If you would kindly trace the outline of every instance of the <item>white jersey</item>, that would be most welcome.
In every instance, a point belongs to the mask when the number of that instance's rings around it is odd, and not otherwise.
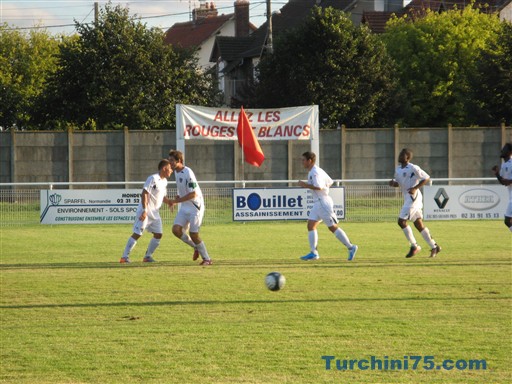
[[[143,187],[148,193],[148,200],[146,209],[146,213],[149,218],[153,219],[159,217],[158,211],[163,203],[163,199],[167,196],[167,186],[168,182],[166,178],[161,178],[158,172],[148,177]],[[142,212],[142,202],[139,202],[138,212]]]
[[[318,166],[314,165],[311,169],[308,174],[308,184],[309,184],[321,189],[319,190],[311,190],[313,194],[313,201],[316,202],[320,200],[327,200],[331,199],[329,195],[329,189],[333,182],[329,175],[322,169]]]
[[[178,195],[179,197],[183,197],[192,192],[196,192],[196,196],[192,199],[181,203],[182,207],[193,206],[199,210],[204,209],[204,202],[202,192],[198,184],[197,180],[193,171],[189,168],[185,166],[180,172],[175,171],[176,183]]]
[[[508,161],[502,163],[499,175],[505,179],[512,180],[512,158],[509,158]],[[509,194],[509,201],[512,202],[512,184],[507,186]]]
[[[394,176],[394,180],[398,183],[401,189],[404,199],[404,206],[411,206],[422,207],[422,195],[420,189],[416,190],[416,194],[414,196],[409,194],[408,190],[413,187],[414,187],[421,181],[425,179],[429,179],[431,177],[418,166],[411,163],[408,163],[404,168],[400,165],[396,168]]]

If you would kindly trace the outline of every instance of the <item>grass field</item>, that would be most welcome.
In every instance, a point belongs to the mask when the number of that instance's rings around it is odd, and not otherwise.
[[[131,225],[31,226],[1,228],[0,383],[410,383],[510,383],[512,379],[512,237],[501,221],[428,222],[430,230],[443,249],[437,259],[430,259],[423,238],[416,236],[424,250],[412,259],[403,258],[408,248],[403,234],[395,223],[345,223],[341,226],[360,248],[355,261],[346,262],[346,252],[324,226],[320,227],[320,261],[302,262],[298,257],[308,252],[305,222],[203,226],[202,235],[216,264],[204,268],[191,261],[192,250],[171,236],[169,226],[151,266],[140,262],[151,235],[143,236],[132,254],[131,266],[117,263],[131,231]],[[383,361],[404,360],[404,356],[421,356],[422,362],[413,370],[413,358],[409,358],[409,369],[337,369],[334,360],[329,371],[324,356],[333,356],[341,361],[377,358]],[[264,285],[264,275],[277,269],[287,277],[287,285],[279,292],[269,292]],[[471,360],[485,360],[487,369],[442,369],[444,359],[469,365]],[[435,369],[429,370],[431,360]]]

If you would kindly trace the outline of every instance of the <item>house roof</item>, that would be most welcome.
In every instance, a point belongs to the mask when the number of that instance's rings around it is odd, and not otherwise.
[[[472,1],[468,0],[412,0],[405,8],[406,10],[419,9],[430,9],[434,11],[439,11],[457,8],[458,9],[464,9],[466,6],[471,5]],[[482,11],[490,13],[495,12],[501,9],[505,4],[510,2],[510,0],[475,0],[475,5],[478,7],[482,7]]]
[[[335,9],[346,11],[354,1],[352,0],[289,0],[289,2],[282,7],[279,13],[273,15],[272,24],[273,31],[277,34],[283,30],[287,30],[296,26],[304,20],[310,13],[313,7],[318,6],[324,8],[331,7]],[[267,23],[265,22],[262,28],[265,32],[267,29]]]
[[[199,47],[205,40],[214,35],[229,21],[234,19],[234,14],[223,15],[217,16],[211,16],[193,21],[178,23],[175,24],[166,31],[164,41],[168,44],[182,48],[186,48]]]
[[[443,0],[412,0],[406,7],[396,12],[368,11],[364,11],[362,17],[362,22],[368,25],[369,28],[375,33],[383,33],[387,22],[392,16],[394,14],[399,17],[400,17],[407,13],[416,16],[422,15],[427,9],[429,9],[435,12],[440,12],[456,8],[459,9],[463,9],[472,3],[468,0],[451,0],[447,1]],[[475,0],[475,6],[480,8],[482,12],[489,13],[498,12],[511,2],[511,0]]]
[[[362,18],[362,23],[366,24],[370,28],[372,32],[377,33],[385,33],[385,28],[387,21],[391,18],[393,14],[400,15],[404,12],[393,12],[371,11],[364,11]]]
[[[278,35],[282,31],[289,30],[302,22],[310,13],[314,6],[329,7],[345,11],[349,11],[355,0],[289,0],[278,12],[272,14],[272,33],[273,37]],[[264,22],[249,38],[228,38],[217,36],[218,44],[216,43],[211,56],[210,61],[215,61],[218,56],[227,61],[260,56],[266,43],[268,31],[268,22]],[[236,51],[238,56],[234,55]]]
[[[273,35],[277,35],[281,32],[295,27],[303,21],[310,13],[314,6],[319,6],[323,8],[331,7],[339,10],[346,11],[350,10],[351,6],[355,1],[353,0],[289,0],[280,10],[278,13],[273,13],[272,18],[272,27]],[[254,34],[257,35],[261,35],[266,38],[268,27],[268,22],[264,22]]]
[[[223,36],[217,36],[214,47],[212,51],[211,60],[217,57],[217,54],[221,54],[221,56],[224,60],[229,61],[235,60],[240,58],[247,57],[247,49],[253,45],[254,41],[254,36],[241,37]]]

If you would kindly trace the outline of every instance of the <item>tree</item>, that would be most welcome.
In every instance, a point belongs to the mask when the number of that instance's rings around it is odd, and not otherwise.
[[[307,20],[297,28],[283,33],[276,38],[274,45],[274,53],[263,58],[259,67],[259,83],[257,87],[258,102],[261,107],[283,107],[301,105],[318,104],[321,118],[328,121],[327,126],[333,128],[340,122],[350,126],[365,127],[385,123],[382,118],[391,108],[394,99],[393,92],[396,83],[393,77],[393,64],[388,55],[382,42],[365,27],[356,27],[347,15],[336,9],[315,7]]]
[[[410,15],[390,20],[382,37],[389,53],[397,63],[401,87],[404,93],[403,102],[403,124],[411,126],[445,126],[450,123],[454,125],[470,125],[478,123],[470,118],[472,105],[471,97],[472,93],[471,79],[476,77],[478,72],[478,62],[491,43],[496,41],[500,27],[500,20],[494,15],[485,14],[469,5],[463,11],[451,10],[439,14],[428,10],[425,16],[417,18],[411,23]]]
[[[76,23],[78,37],[61,46],[59,57],[59,69],[49,81],[47,97],[42,102],[38,120],[42,127],[54,127],[56,123],[63,128],[69,126],[85,129],[117,129],[125,127],[132,129],[167,129],[175,125],[175,103],[193,103],[208,105],[214,102],[215,88],[211,78],[197,70],[198,66],[192,52],[177,52],[164,43],[162,32],[156,28],[148,29],[141,22],[130,16],[128,9],[120,6],[113,7],[109,2],[100,11],[97,23],[93,25]]]
[[[59,41],[51,36],[44,30],[32,31],[27,34],[15,29],[10,28],[5,24],[0,26],[0,126],[5,129],[12,128],[23,129],[30,128],[32,114],[36,100],[43,92],[47,78],[56,68],[56,60],[55,55],[57,54]]]
[[[473,88],[473,92],[474,108],[471,108],[471,116],[482,125],[494,125],[499,122],[504,122],[512,125],[512,23],[504,21],[497,40],[492,42],[489,46],[483,53],[481,59],[478,64],[478,72],[472,82]]]

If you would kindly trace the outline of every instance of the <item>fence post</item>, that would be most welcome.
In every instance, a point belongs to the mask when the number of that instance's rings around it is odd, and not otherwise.
[[[506,126],[504,122],[502,122],[501,125],[501,147],[502,147],[507,143],[506,132]]]
[[[293,140],[289,140],[287,141],[288,159],[288,169],[287,176],[288,180],[292,180],[293,176],[293,165],[294,161],[293,156]],[[290,183],[289,182],[288,186],[291,187],[294,185]]]
[[[453,129],[452,124],[448,124],[447,128],[448,130],[447,139],[448,137],[447,150],[447,160],[448,178],[452,178],[452,174],[453,154]],[[452,182],[447,183],[450,185],[451,183]]]
[[[395,123],[394,128],[394,165],[397,161],[398,157],[401,150],[400,145],[400,132],[399,125]]]
[[[10,164],[11,182],[16,182],[16,165],[17,161],[16,150],[16,137],[15,130],[11,128],[11,151],[10,155],[11,159],[10,160]]]
[[[130,144],[130,138],[129,131],[127,127],[124,127],[124,180],[127,181],[131,181],[129,180],[130,172],[130,150],[129,152]],[[125,188],[127,188],[130,186],[127,184],[125,184]]]
[[[74,145],[73,128],[69,127],[68,130],[68,180],[70,183],[74,181]],[[69,184],[69,189],[73,189],[73,184]]]
[[[341,178],[343,181],[346,177],[346,128],[345,124],[341,124],[341,132],[340,130],[341,136],[340,150],[341,156],[340,160],[341,164]]]

